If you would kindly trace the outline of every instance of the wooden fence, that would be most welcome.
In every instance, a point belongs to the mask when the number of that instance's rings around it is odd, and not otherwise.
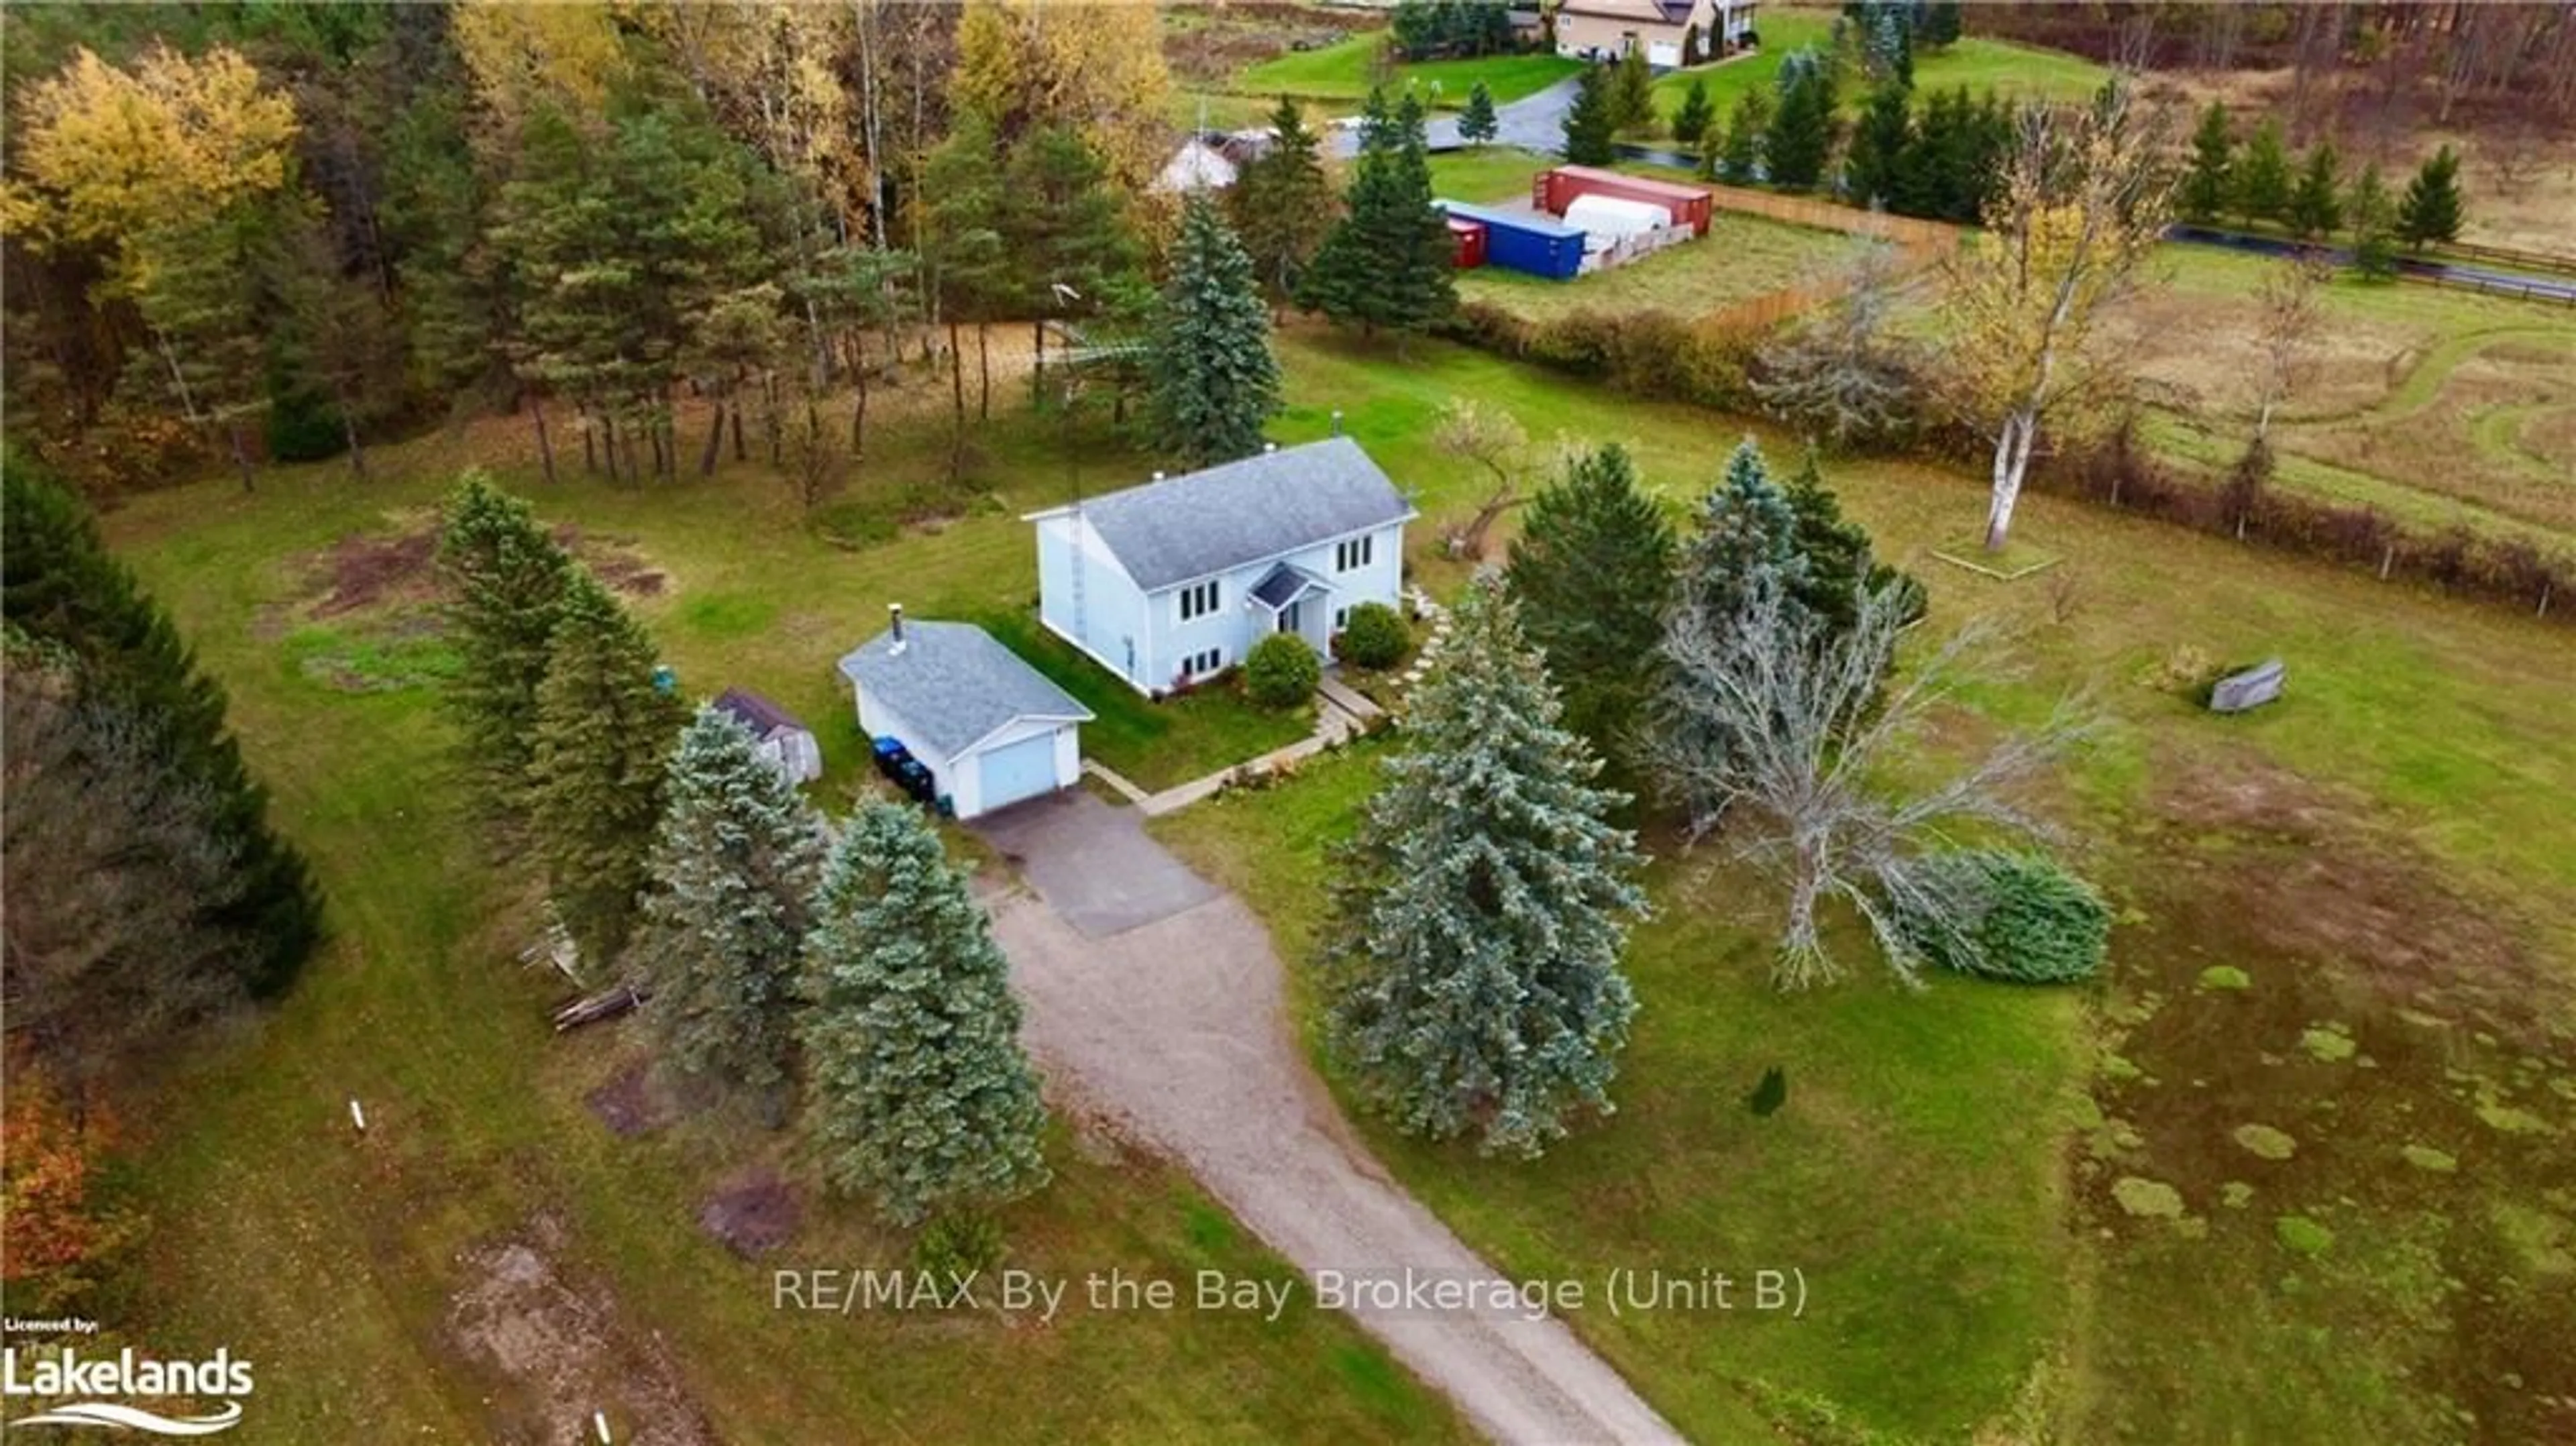
[[[1913,275],[1955,252],[1961,244],[1962,229],[1947,223],[1890,215],[1808,198],[1720,185],[1706,185],[1717,209],[1888,242],[1897,248],[1896,278]],[[1715,332],[1764,331],[1789,318],[1840,299],[1850,288],[1847,276],[1800,283],[1728,305],[1701,318],[1700,325]]]

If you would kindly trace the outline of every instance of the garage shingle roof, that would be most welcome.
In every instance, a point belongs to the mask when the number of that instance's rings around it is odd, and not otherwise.
[[[917,730],[922,741],[952,757],[1018,720],[1029,717],[1082,721],[1093,719],[1092,712],[981,628],[970,624],[907,619],[902,626],[905,647],[897,654],[891,628],[840,659],[839,671]]]
[[[1352,438],[1336,437],[1267,453],[1085,501],[1079,509],[1140,589],[1151,592],[1413,517],[1413,509],[1382,470]]]

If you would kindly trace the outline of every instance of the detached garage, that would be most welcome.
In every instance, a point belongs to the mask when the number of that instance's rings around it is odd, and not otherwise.
[[[853,685],[859,723],[872,739],[894,739],[931,772],[940,796],[961,821],[1074,785],[1080,777],[1079,725],[1095,715],[979,627],[957,622],[906,621],[896,607],[889,629],[841,659],[838,668]]]

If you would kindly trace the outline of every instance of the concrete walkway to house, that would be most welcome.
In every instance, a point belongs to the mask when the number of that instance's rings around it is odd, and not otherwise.
[[[1679,1443],[1678,1434],[1559,1320],[1495,1304],[1504,1281],[1396,1183],[1352,1135],[1296,1043],[1283,1001],[1283,968],[1259,919],[1233,894],[1164,887],[1173,874],[1198,877],[1144,834],[1139,813],[1073,790],[975,824],[1020,863],[1032,892],[1000,883],[986,897],[1025,1010],[1024,1035],[1060,1108],[1179,1162],[1242,1222],[1305,1274],[1305,1287],[1289,1309],[1317,1309],[1315,1286],[1333,1272],[1372,1291],[1417,1283],[1488,1295],[1476,1305],[1444,1310],[1397,1297],[1348,1310],[1416,1376],[1447,1395],[1480,1431],[1500,1443]],[[1122,900],[1124,930],[1100,935],[1083,924],[1100,898]],[[1127,873],[1149,873],[1160,906],[1142,905]]]
[[[1309,736],[1244,762],[1158,792],[1149,792],[1095,760],[1085,759],[1084,772],[1099,778],[1149,817],[1163,816],[1213,795],[1238,774],[1276,769],[1315,755],[1363,731],[1366,723],[1384,712],[1375,703],[1326,673],[1319,688],[1315,729]]]

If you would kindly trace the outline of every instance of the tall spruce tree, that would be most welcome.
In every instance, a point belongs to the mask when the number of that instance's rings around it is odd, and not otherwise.
[[[1892,586],[1908,620],[1922,614],[1925,594],[1918,580],[1874,558],[1872,541],[1866,529],[1844,517],[1837,497],[1824,482],[1812,449],[1783,493],[1794,520],[1794,543],[1800,566],[1789,582],[1789,598],[1821,622],[1826,638],[1838,638],[1856,625],[1863,591],[1874,594]]]
[[[86,507],[36,467],[0,447],[0,536],[0,613],[12,633],[58,652],[77,681],[76,706],[114,713],[138,758],[149,759],[167,791],[193,795],[191,835],[218,863],[222,888],[188,904],[183,913],[209,953],[229,959],[242,988],[257,998],[278,995],[290,985],[322,935],[322,902],[303,856],[269,825],[266,792],[253,778],[227,728],[225,693],[198,665],[167,613],[106,548]]]
[[[551,638],[574,564],[536,520],[528,503],[503,491],[478,470],[462,476],[446,502],[438,552],[447,634],[460,662],[445,697],[458,737],[457,755],[480,813],[504,823],[524,816],[536,747],[537,693],[546,673]]]
[[[1273,137],[1269,148],[1244,166],[1227,198],[1234,225],[1268,296],[1283,303],[1295,294],[1300,276],[1333,228],[1338,203],[1320,161],[1318,143],[1295,103],[1284,96],[1272,117]]]
[[[2447,143],[2425,162],[2410,183],[2398,210],[2395,231],[2397,238],[2419,253],[2429,244],[2457,240],[2464,210],[2458,183],[2459,157]]]
[[[1658,119],[1653,95],[1652,74],[1644,48],[1640,46],[1629,50],[1612,67],[1608,100],[1615,131],[1653,131]]]
[[[2281,221],[2285,217],[2293,183],[2279,121],[2267,118],[2257,129],[2237,165],[2233,193],[2234,210],[2247,225]]]
[[[1764,150],[1770,125],[1770,105],[1763,92],[1756,88],[1742,93],[1731,112],[1715,165],[1716,178],[1732,185],[1749,186],[1761,180],[1765,172]]]
[[[1696,147],[1702,144],[1716,119],[1715,107],[1708,93],[1705,78],[1694,77],[1685,94],[1683,102],[1674,119],[1672,129],[1675,140],[1683,145]]]
[[[2204,224],[2214,222],[2229,209],[2235,192],[2232,162],[2234,143],[2228,114],[2224,103],[2214,99],[2204,112],[2191,140],[2192,158],[2177,191],[2177,209],[2184,218]]]
[[[1563,151],[1568,164],[1605,167],[1615,161],[1614,121],[1609,90],[1609,71],[1598,64],[1586,66],[1578,81],[1576,93],[1563,121]]]
[[[1692,534],[1683,542],[1676,604],[1721,618],[1740,612],[1755,572],[1773,571],[1793,596],[1806,577],[1798,542],[1796,512],[1772,475],[1758,445],[1748,436],[1734,449],[1717,484],[1708,493],[1695,516]]]
[[[2345,211],[2350,229],[2355,267],[2365,276],[2376,279],[2394,276],[2396,269],[2393,204],[2376,163],[2366,164],[2352,188]]]
[[[1934,0],[1924,7],[1917,39],[1926,47],[1945,47],[1956,42],[1962,34],[1962,5],[1959,0]]]
[[[1045,1116],[1036,1077],[1016,1038],[1021,1011],[1007,984],[1007,964],[961,874],[947,862],[937,835],[916,810],[870,798],[854,813],[831,852],[815,902],[806,951],[804,1042],[808,1081],[806,1126],[834,1190],[867,1197],[888,1220],[909,1225],[943,1209],[997,1203],[1042,1187],[1048,1176],[1041,1149]]]
[[[1802,622],[1810,616],[1797,595],[1808,584],[1808,568],[1800,549],[1798,513],[1775,482],[1754,440],[1747,436],[1731,454],[1721,478],[1699,507],[1692,533],[1682,544],[1681,560],[1666,617],[1667,636],[1680,631],[1706,636],[1728,636],[1765,593],[1782,594],[1781,608]],[[1741,748],[1739,737],[1714,731],[1708,713],[1674,691],[1677,681],[1668,672],[1658,675],[1662,690],[1652,705],[1650,724],[1658,749],[1684,748],[1693,757],[1723,759]],[[1684,807],[1695,820],[1714,817],[1717,801],[1688,793],[1688,786],[1669,777],[1656,781],[1668,801]]]
[[[1599,763],[1585,743],[1559,724],[1560,707],[1537,652],[1523,637],[1509,600],[1490,579],[1478,579],[1456,609],[1450,640],[1412,696],[1401,751],[1387,761],[1354,843],[1341,854],[1324,960],[1328,1040],[1369,1102],[1408,1132],[1438,1139],[1473,1136],[1482,1150],[1533,1158],[1567,1132],[1577,1111],[1609,1112],[1608,1090],[1637,1005],[1619,963],[1629,921],[1646,913],[1633,838],[1607,821],[1624,796],[1593,785]]]
[[[1195,195],[1186,202],[1179,241],[1147,365],[1151,386],[1151,409],[1159,446],[1200,467],[1251,455],[1262,447],[1262,425],[1280,407],[1280,375],[1270,347],[1270,319],[1254,283],[1252,262],[1211,201]]]
[[[687,713],[656,681],[656,656],[649,639],[606,588],[584,571],[575,570],[564,592],[538,697],[530,798],[534,841],[560,918],[588,962],[605,963],[618,957],[629,939],[662,811],[665,764]]]
[[[1499,132],[1499,120],[1492,95],[1485,81],[1480,78],[1474,84],[1458,122],[1459,135],[1470,144],[1480,146],[1492,141]]]
[[[662,782],[666,807],[647,867],[649,882],[630,954],[649,996],[642,1013],[665,1061],[683,1073],[752,1097],[768,1108],[782,1108],[794,1065],[801,953],[825,850],[818,821],[783,774],[758,753],[756,740],[743,722],[711,705],[702,707],[681,735]]]
[[[1676,540],[1661,507],[1641,489],[1626,449],[1613,444],[1569,460],[1562,472],[1533,498],[1511,549],[1506,579],[1523,627],[1545,658],[1549,675],[1562,695],[1565,725],[1589,741],[1599,755],[1614,762],[1632,756],[1632,731],[1653,689],[1662,610],[1671,586]]]
[[[2334,149],[2330,143],[2321,141],[2311,149],[2287,204],[2284,218],[2294,234],[2305,240],[2322,241],[2342,226],[2340,185]]]
[[[1382,328],[1397,333],[1398,341],[1448,315],[1455,307],[1452,246],[1442,214],[1433,204],[1421,102],[1411,92],[1390,112],[1382,92],[1372,91],[1364,116],[1361,146],[1347,200],[1347,210],[1299,283],[1298,305],[1344,324],[1356,322],[1368,336]]]
[[[1823,181],[1835,139],[1837,98],[1829,69],[1813,50],[1794,52],[1783,64],[1776,81],[1780,92],[1765,139],[1764,151],[1768,183],[1786,190],[1810,190]]]
[[[1844,188],[1850,202],[1865,207],[1894,210],[1902,163],[1911,139],[1910,89],[1891,79],[1875,88],[1860,123],[1855,130],[1845,158]]]

